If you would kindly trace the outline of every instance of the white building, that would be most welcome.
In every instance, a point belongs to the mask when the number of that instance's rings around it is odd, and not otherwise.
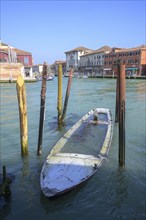
[[[74,72],[78,72],[79,63],[80,59],[81,56],[91,52],[93,52],[93,50],[83,47],[78,47],[69,51],[65,52],[66,56],[66,72],[70,72],[69,71],[71,67],[74,68]]]
[[[32,68],[32,72],[37,76],[42,75],[43,69],[43,64],[39,64],[37,65],[33,65]]]
[[[112,49],[108,46],[104,46],[87,54],[80,56],[80,61],[78,67],[79,73],[80,75],[95,76],[99,76],[104,74],[104,60],[105,54],[109,53],[111,50]]]

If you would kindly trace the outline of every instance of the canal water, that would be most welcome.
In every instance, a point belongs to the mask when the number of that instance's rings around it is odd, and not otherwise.
[[[66,116],[66,126],[61,129],[57,129],[57,91],[58,79],[56,76],[55,79],[47,82],[45,121],[44,126],[42,155],[38,157],[37,150],[39,123],[41,82],[31,83],[26,83],[29,143],[29,155],[26,159],[21,157],[21,152],[19,128],[19,117],[16,88],[16,84],[1,84],[1,104],[0,155],[0,168],[5,165],[8,173],[16,176],[10,186],[11,190],[11,196],[7,201],[1,200],[0,213],[1,219],[14,220],[34,220],[48,220],[65,220],[82,219],[87,220],[91,219],[116,220],[142,220],[146,219],[146,121],[146,81],[142,80],[130,79],[126,79],[126,158],[125,169],[120,169],[118,165],[118,123],[114,124],[114,130],[112,144],[107,159],[93,177],[89,181],[67,194],[54,200],[50,200],[44,197],[43,193],[41,192],[39,179],[42,166],[48,154],[55,144],[69,128],[81,118],[86,113],[93,108],[98,107],[110,108],[114,122],[115,115],[116,79],[83,79],[73,78]],[[64,102],[68,78],[63,77],[63,100]]]

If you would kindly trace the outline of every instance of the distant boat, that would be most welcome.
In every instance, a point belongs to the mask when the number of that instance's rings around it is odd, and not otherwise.
[[[40,181],[41,189],[46,197],[53,197],[61,195],[73,189],[77,186],[86,181],[95,174],[95,173],[102,164],[110,148],[112,139],[113,128],[112,123],[111,114],[109,109],[102,108],[98,108],[90,111],[84,116],[73,126],[72,126],[56,144],[48,156],[44,163],[40,176]],[[98,112],[98,116],[99,120],[96,126],[90,123],[93,119],[95,112]],[[95,155],[91,153],[91,149],[97,150],[98,153]]]
[[[89,77],[87,75],[83,75],[83,76],[81,77],[85,79]]]
[[[52,74],[47,76],[47,81],[53,80],[54,79],[54,75]],[[37,78],[38,81],[42,81],[42,76],[38,77],[40,78]]]
[[[64,77],[69,77],[69,72],[65,72],[67,73],[64,73]]]
[[[54,78],[54,76],[53,75],[49,75],[48,77],[47,75],[47,81],[53,80]]]

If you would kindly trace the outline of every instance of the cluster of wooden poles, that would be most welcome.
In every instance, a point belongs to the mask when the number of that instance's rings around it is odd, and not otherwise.
[[[20,130],[21,150],[21,155],[24,156],[28,156],[28,128],[27,115],[26,94],[25,84],[24,80],[22,76],[18,76],[16,84],[17,93],[19,110],[20,126]],[[58,126],[64,125],[64,121],[66,113],[67,107],[70,91],[72,76],[73,69],[70,70],[70,72],[68,82],[64,104],[64,107],[62,111],[62,65],[59,65],[58,74],[58,107],[57,105],[58,113]],[[38,144],[37,155],[41,155],[42,153],[42,141],[43,135],[44,117],[45,109],[46,89],[46,83],[48,71],[48,66],[45,62],[43,66],[42,85],[41,91],[40,112],[40,118],[39,127]],[[1,196],[5,197],[9,197],[11,193],[10,188],[9,186],[12,180],[6,175],[6,166],[3,166],[3,177],[1,181],[0,179],[0,198]]]
[[[18,102],[19,107],[20,125],[20,130],[21,148],[21,152],[22,156],[27,156],[28,154],[28,139],[27,112],[26,97],[25,84],[24,80],[22,76],[19,76],[16,83]],[[58,114],[58,127],[64,125],[66,112],[67,110],[67,106],[69,98],[70,90],[71,86],[73,69],[71,67],[70,71],[66,93],[64,104],[64,108],[62,108],[62,65],[60,64],[58,68],[58,100],[57,104]],[[41,95],[40,106],[40,116],[39,127],[38,142],[37,155],[41,155],[42,153],[42,141],[43,137],[44,117],[45,109],[46,89],[46,85],[48,70],[48,66],[45,62],[43,66],[42,81]]]
[[[62,127],[60,126],[64,125],[65,115],[66,115],[67,107],[70,91],[71,86],[72,78],[73,69],[70,69],[69,78],[68,77],[68,82],[65,99],[64,103],[64,107],[62,111],[62,66],[63,65],[59,64],[58,71],[58,100],[57,104],[58,114],[58,127]],[[44,118],[45,102],[46,84],[47,69],[47,65],[48,64],[44,63],[43,70],[42,84],[41,97],[40,112],[40,116],[39,131],[38,144],[37,155],[41,155],[42,153],[42,144],[43,128]]]
[[[117,82],[116,89],[116,103],[115,118],[115,122],[119,122],[119,165],[123,167],[124,165],[125,167],[125,65],[119,65],[118,68]],[[16,86],[17,88],[18,100],[20,119],[20,125],[21,147],[21,151],[23,156],[28,154],[28,147],[27,114],[26,99],[25,84],[23,79],[20,75],[17,80]],[[69,97],[72,78],[73,69],[70,70],[70,71],[67,88],[66,93],[63,111],[62,108],[62,65],[60,64],[58,68],[58,100],[57,104],[58,114],[58,126],[63,126],[67,108],[67,106]],[[37,155],[41,155],[42,153],[42,139],[43,135],[44,119],[45,106],[46,88],[46,83],[48,71],[48,66],[45,62],[43,66],[42,87],[41,92],[40,113],[40,118],[39,127],[38,142]]]

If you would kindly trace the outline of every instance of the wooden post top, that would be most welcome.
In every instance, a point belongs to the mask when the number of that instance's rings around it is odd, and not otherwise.
[[[17,83],[20,87],[24,84],[24,80],[22,76],[21,75],[17,77]]]

